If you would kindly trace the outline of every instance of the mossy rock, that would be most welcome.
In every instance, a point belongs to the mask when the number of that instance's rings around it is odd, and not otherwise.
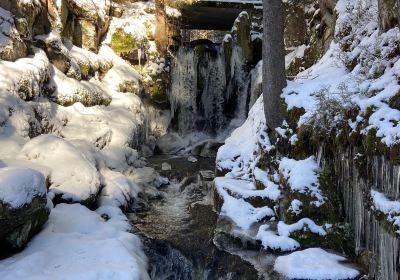
[[[324,249],[333,250],[351,257],[354,257],[354,246],[351,238],[351,234],[349,229],[345,226],[338,224],[327,230],[327,234],[325,236],[321,236],[313,233],[309,231],[298,231],[291,234],[292,238],[299,242],[302,249],[317,247],[323,248]]]
[[[296,128],[297,126],[297,124],[301,116],[305,114],[305,110],[306,109],[302,108],[295,107],[291,109],[287,109],[286,105],[287,104],[283,102],[282,106],[283,112],[287,112],[285,114],[286,119],[288,123],[291,128]]]
[[[19,249],[23,248],[30,238],[39,231],[48,218],[50,210],[46,207],[47,203],[47,199],[45,195],[40,197],[34,197],[31,202],[18,208],[11,208],[8,204],[0,203],[0,247]],[[2,255],[7,252],[1,252],[0,255]]]
[[[261,208],[266,206],[270,208],[272,208],[275,206],[275,202],[267,198],[257,197],[251,197],[243,199],[248,203],[252,205],[253,207],[257,208]]]
[[[394,109],[400,110],[400,92],[398,92],[398,93],[389,99],[389,106]]]
[[[127,33],[121,28],[117,28],[113,34],[112,33],[111,43],[111,47],[115,52],[120,53],[127,53],[132,51],[137,48],[138,41],[137,40],[132,34],[128,33]]]
[[[310,143],[311,133],[308,127],[300,127],[297,132],[297,140],[293,146],[292,147],[291,154],[294,158],[299,159],[303,159],[307,158],[311,153],[312,155],[312,146]]]

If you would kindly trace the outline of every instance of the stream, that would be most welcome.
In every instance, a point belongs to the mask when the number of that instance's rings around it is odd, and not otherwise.
[[[198,158],[198,162],[188,162],[187,157],[177,156],[156,156],[149,159],[149,166],[153,167],[162,175],[170,180],[171,184],[161,187],[159,196],[155,199],[151,199],[147,207],[134,211],[128,215],[137,233],[141,236],[150,265],[149,272],[151,279],[158,280],[174,279],[178,280],[199,279],[244,279],[248,280],[257,279],[264,279],[249,261],[244,260],[235,253],[231,253],[218,249],[214,243],[214,234],[217,223],[218,216],[213,207],[213,197],[212,184],[214,176],[215,158]],[[167,163],[171,165],[171,170],[162,170],[162,163]],[[235,246],[229,246],[233,251]]]

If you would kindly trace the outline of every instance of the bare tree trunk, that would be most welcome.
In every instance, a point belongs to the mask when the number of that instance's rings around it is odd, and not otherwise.
[[[263,3],[264,7],[263,14],[264,27],[263,48],[263,89],[264,107],[267,124],[270,129],[273,130],[281,125],[283,120],[283,115],[281,111],[280,100],[280,96],[284,87],[286,86],[285,61],[284,38],[284,26],[283,5],[282,0],[264,0]]]

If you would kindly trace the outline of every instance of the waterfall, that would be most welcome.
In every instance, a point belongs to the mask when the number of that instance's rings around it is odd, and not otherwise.
[[[250,89],[250,81],[249,74],[239,47],[234,45],[230,57],[226,58],[224,51],[223,45],[203,43],[193,47],[181,47],[178,51],[172,64],[171,75],[171,87],[168,94],[171,108],[171,113],[172,117],[171,128],[177,131],[181,134],[185,135],[191,132],[200,131],[212,135],[216,135],[225,129],[233,119],[242,121],[238,123],[240,124],[244,121],[247,115]],[[229,59],[228,64],[226,59]]]

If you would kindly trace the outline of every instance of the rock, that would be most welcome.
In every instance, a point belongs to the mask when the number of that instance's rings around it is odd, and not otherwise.
[[[381,30],[384,32],[399,25],[400,21],[400,12],[399,10],[400,6],[400,1],[396,0],[378,0],[379,12],[379,21]]]
[[[156,145],[156,151],[161,154],[175,154],[185,148],[187,144],[177,133],[167,133],[158,139]]]
[[[47,12],[42,6],[40,0],[33,0],[29,1],[23,0],[0,0],[0,6],[4,9],[14,14],[17,20],[22,20],[26,22],[26,29],[29,33],[25,40],[30,40],[33,35],[47,33],[50,31],[44,32],[50,28],[47,18]]]
[[[248,63],[252,63],[253,61],[253,57],[251,37],[250,33],[251,29],[251,22],[249,16],[247,12],[242,12],[236,20],[234,24],[233,30],[233,34],[232,35],[237,41],[242,50],[242,53],[247,64]]]
[[[197,144],[193,149],[192,147],[191,153],[192,155],[204,157],[216,157],[217,152],[220,146],[222,146],[224,143],[212,140],[208,140]]]
[[[199,172],[202,180],[207,181],[213,181],[213,180],[215,177],[215,175],[213,171],[209,170],[202,170]]]
[[[79,46],[92,51],[97,52],[101,38],[105,34],[108,29],[110,19],[109,17],[111,6],[111,0],[93,1],[66,0],[66,4],[70,12],[77,18],[71,23],[69,36],[73,38],[73,43]]]
[[[71,60],[68,49],[64,45],[60,37],[56,32],[52,32],[47,35],[40,35],[35,37],[38,43],[39,47],[45,50],[47,56],[51,63],[58,69],[63,73],[67,73],[71,66]]]
[[[197,158],[193,156],[189,156],[187,159],[188,161],[194,163],[198,161],[198,159]]]
[[[22,248],[34,234],[38,232],[47,220],[50,212],[47,206],[47,196],[44,176],[40,173],[32,169],[15,167],[6,167],[0,169],[0,244],[6,244],[13,248]]]
[[[21,37],[16,25],[17,21],[14,21],[13,15],[9,12],[1,8],[0,9],[0,60],[6,60],[13,61],[19,58],[25,57],[27,55],[28,49],[26,45]],[[22,20],[19,25],[22,31]]]
[[[172,169],[171,165],[169,163],[165,162],[163,163],[162,164],[162,168],[161,166],[162,171],[168,171]]]
[[[145,37],[141,38],[136,36],[138,35],[127,31],[121,27],[119,27],[112,31],[110,47],[123,58],[128,61],[135,65],[139,64],[143,64],[147,61],[146,54],[147,39]]]
[[[17,158],[19,158],[48,168],[50,172],[48,181],[50,190],[55,196],[54,202],[78,202],[90,207],[94,205],[101,187],[100,175],[96,168],[96,164],[93,159],[84,154],[76,147],[69,142],[62,138],[51,135],[41,135],[32,139],[24,145]]]

